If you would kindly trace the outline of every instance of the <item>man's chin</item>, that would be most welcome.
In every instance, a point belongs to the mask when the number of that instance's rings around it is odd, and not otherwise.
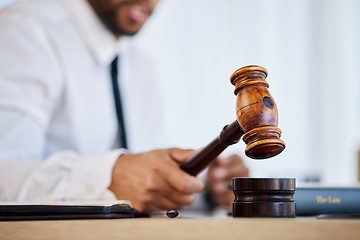
[[[141,29],[141,27],[137,28],[130,29],[120,28],[113,29],[115,30],[114,33],[119,36],[133,36],[137,34]]]

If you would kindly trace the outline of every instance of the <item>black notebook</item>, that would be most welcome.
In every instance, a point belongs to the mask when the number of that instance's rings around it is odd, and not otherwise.
[[[141,214],[132,207],[130,201],[111,201],[73,202],[63,201],[65,202],[37,203],[27,203],[23,204],[15,203],[4,203],[0,205],[0,221],[38,220],[55,220],[78,219],[102,219],[125,218],[146,217],[146,215]]]

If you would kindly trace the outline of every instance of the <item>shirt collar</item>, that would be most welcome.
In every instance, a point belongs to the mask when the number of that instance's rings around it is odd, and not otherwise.
[[[66,0],[64,1],[69,9],[70,13],[84,40],[92,54],[98,63],[104,65],[109,65],[114,58],[119,52],[124,41],[126,41],[124,37],[121,37],[121,41],[116,39],[116,38],[109,29],[105,26],[96,13],[87,1],[88,0]]]

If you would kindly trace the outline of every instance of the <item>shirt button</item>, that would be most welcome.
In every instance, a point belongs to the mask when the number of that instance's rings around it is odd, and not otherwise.
[[[88,185],[86,189],[87,193],[92,194],[94,193],[94,189],[92,185]]]

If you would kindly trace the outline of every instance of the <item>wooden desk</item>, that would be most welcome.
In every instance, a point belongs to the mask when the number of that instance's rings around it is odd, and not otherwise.
[[[38,240],[61,239],[107,239],[125,239],[129,240],[134,239],[164,239],[168,240],[175,239],[204,239],[208,240],[215,239],[219,240],[262,239],[274,239],[278,240],[285,239],[303,239],[307,240],[316,239],[322,239],[353,240],[360,239],[360,219],[326,219],[304,218],[285,219],[265,218],[240,218],[234,219],[229,217],[220,219],[212,218],[177,218],[173,219],[167,218],[129,219],[97,220],[75,220],[53,221],[32,221],[10,222],[0,222],[0,239],[34,239]]]

